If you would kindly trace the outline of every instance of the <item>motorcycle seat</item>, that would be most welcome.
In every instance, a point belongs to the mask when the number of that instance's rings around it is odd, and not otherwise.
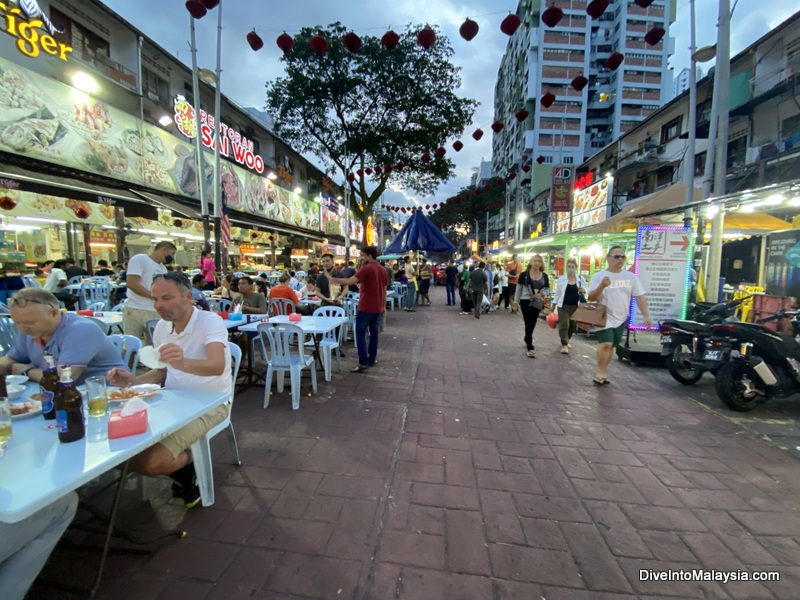
[[[697,334],[710,334],[710,326],[707,324],[689,320],[674,320],[670,319],[662,322],[662,325],[673,327],[682,330]]]

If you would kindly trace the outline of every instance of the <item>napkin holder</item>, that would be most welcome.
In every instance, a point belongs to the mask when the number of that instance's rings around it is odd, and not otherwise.
[[[115,410],[111,411],[108,423],[108,439],[115,439],[145,433],[148,427],[147,407],[143,409],[126,416],[122,416],[122,410]]]
[[[229,313],[228,318],[229,321],[241,321],[245,318],[244,317],[241,313]]]
[[[293,323],[300,322],[302,319],[302,315],[298,313],[290,313],[288,316],[288,320]]]
[[[90,317],[95,315],[94,310],[90,309],[82,309],[84,310],[80,310],[76,311],[76,314],[82,316],[88,316]]]

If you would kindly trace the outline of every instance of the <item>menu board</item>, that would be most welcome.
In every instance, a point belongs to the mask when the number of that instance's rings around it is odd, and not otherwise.
[[[161,128],[144,122],[129,114],[57,81],[29,71],[0,57],[0,150],[18,154],[195,199],[199,199],[196,150],[192,143]],[[221,183],[230,208],[311,230],[320,231],[319,206],[292,191],[273,185],[273,181],[226,161],[221,162]],[[214,182],[213,154],[203,151],[201,180],[208,200],[213,196]]]
[[[610,201],[613,188],[613,177],[607,177],[581,190],[575,190],[573,194],[572,225],[573,230],[584,228],[600,223],[607,218],[610,207]]]
[[[690,284],[691,262],[693,251],[692,227],[673,227],[643,226],[638,229],[634,271],[646,290],[650,314],[656,329],[659,321],[667,319],[684,319]],[[631,305],[629,324],[630,329],[645,329],[643,317],[634,300]]]
[[[115,224],[115,209],[113,205],[100,204],[25,191],[4,188],[0,187],[0,199],[2,199],[2,214],[9,216],[24,216],[75,222],[83,222],[99,226]]]

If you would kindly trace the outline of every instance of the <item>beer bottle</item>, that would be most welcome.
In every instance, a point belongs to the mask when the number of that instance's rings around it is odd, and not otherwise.
[[[56,421],[59,440],[65,443],[80,440],[85,436],[85,430],[83,410],[83,399],[81,394],[77,389],[72,377],[71,367],[65,365],[62,369],[58,393],[55,400]]]
[[[0,398],[7,398],[8,396],[7,388],[6,375],[4,374],[0,374]]]
[[[42,404],[42,413],[45,420],[52,420],[56,418],[55,407],[55,397],[58,392],[59,377],[56,366],[54,357],[50,354],[44,354],[45,366],[43,370],[43,375],[40,381],[40,397]]]

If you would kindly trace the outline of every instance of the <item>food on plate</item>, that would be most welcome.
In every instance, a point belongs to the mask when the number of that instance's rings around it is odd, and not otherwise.
[[[113,173],[122,174],[126,172],[128,168],[129,160],[128,156],[122,147],[105,142],[90,138],[87,138],[88,150],[84,152],[81,158],[84,163],[91,168],[101,173]]]
[[[130,151],[138,155],[143,155],[143,145],[141,137],[138,130],[132,129],[126,129],[121,136],[123,145]]]
[[[605,190],[608,186],[608,181],[604,179],[600,184],[600,188],[601,190]]]
[[[30,108],[35,109],[42,106],[42,101],[41,96],[26,77],[10,69],[0,69],[0,105],[6,108],[13,109],[23,109]]]
[[[53,196],[40,194],[36,196],[31,206],[38,212],[47,213],[52,213],[63,207],[63,200]]]
[[[142,175],[145,182],[161,187],[171,187],[170,184],[171,180],[168,172],[152,155],[144,155],[142,161]]]
[[[47,249],[45,244],[38,244],[33,248],[34,257],[41,258],[45,257],[47,253]]]
[[[100,212],[106,219],[111,220],[115,219],[115,207],[111,205],[100,204],[98,208]]]
[[[265,186],[261,178],[253,176],[251,178],[245,194],[246,206],[249,211],[253,213],[265,213],[269,200]]]
[[[0,135],[0,142],[11,148],[20,152],[29,152],[35,150],[47,148],[62,138],[66,131],[59,120],[51,117],[41,116],[23,119],[6,127]]]
[[[280,216],[283,222],[289,223],[291,218],[291,209],[287,206],[282,206],[280,212]]]
[[[227,206],[233,208],[237,208],[241,202],[239,181],[234,172],[231,165],[223,164],[222,167],[221,179],[226,198]]]
[[[10,403],[11,416],[18,416],[37,411],[41,409],[41,403],[33,400],[29,400],[27,401]]]
[[[109,113],[109,108],[107,104],[103,102],[79,102],[74,104],[74,110],[70,116],[72,124],[94,136],[99,136],[109,129],[112,123]]]
[[[92,206],[88,202],[71,199],[67,199],[65,202],[65,207],[73,211],[77,217],[84,219],[91,215],[92,211]]]
[[[158,137],[147,133],[142,141],[142,151],[144,155],[150,155],[155,160],[161,163],[165,162],[168,156],[166,148],[162,140]]]
[[[183,164],[180,170],[179,181],[179,186],[182,191],[190,195],[194,195],[197,191],[197,166],[193,156],[188,156],[183,160]],[[213,178],[213,166],[204,160],[203,162],[206,190],[211,182],[209,178]]]
[[[113,390],[108,392],[108,399],[114,401],[127,400],[141,395],[140,391],[130,388],[120,388],[122,389]]]

